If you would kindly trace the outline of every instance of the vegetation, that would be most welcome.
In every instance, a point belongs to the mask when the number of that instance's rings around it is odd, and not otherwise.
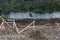
[[[60,1],[58,0],[0,0],[0,13],[4,13],[13,12],[24,12],[29,11],[39,13],[51,12],[60,11]]]

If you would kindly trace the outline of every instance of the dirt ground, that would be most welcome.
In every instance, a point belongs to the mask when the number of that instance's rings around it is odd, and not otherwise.
[[[16,30],[11,28],[6,28],[8,29],[2,30],[0,28],[0,40],[5,40],[5,39],[9,40],[13,40],[11,39],[16,40],[60,40],[60,25],[58,25],[58,26],[54,23],[59,21],[55,21],[51,20],[49,21],[47,20],[43,21],[39,20],[41,21],[37,20],[35,23],[35,27],[36,27],[34,31],[32,28],[29,28],[25,30],[25,31],[20,34],[17,34]],[[29,21],[25,20],[27,21],[18,21],[20,22],[17,21],[16,23],[19,29],[20,30],[21,30],[26,27],[26,26],[32,22],[32,21],[33,20]],[[34,27],[32,25],[29,27]]]

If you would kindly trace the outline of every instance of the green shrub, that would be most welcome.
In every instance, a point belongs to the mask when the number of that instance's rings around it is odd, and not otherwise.
[[[18,1],[14,0],[10,0],[12,1],[8,1],[2,2],[0,0],[0,13],[4,13],[13,12],[19,12],[23,11],[21,12],[29,11],[39,13],[40,13],[44,12],[42,13],[47,12],[51,12],[60,11],[60,1],[58,1],[56,0],[56,3],[55,0],[49,0],[50,1],[46,0],[36,0],[38,1],[30,0],[24,0],[26,1],[22,0],[16,0]]]

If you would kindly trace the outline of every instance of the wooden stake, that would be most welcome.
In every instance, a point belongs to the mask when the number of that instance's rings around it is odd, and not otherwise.
[[[21,33],[25,30],[31,26],[29,25],[31,25],[36,21],[33,21],[33,22],[23,29],[18,33]]]
[[[34,28],[36,27],[34,25],[35,21],[33,24],[33,30],[36,30]]]
[[[19,31],[17,27],[15,21],[14,23],[17,33],[19,33]]]

